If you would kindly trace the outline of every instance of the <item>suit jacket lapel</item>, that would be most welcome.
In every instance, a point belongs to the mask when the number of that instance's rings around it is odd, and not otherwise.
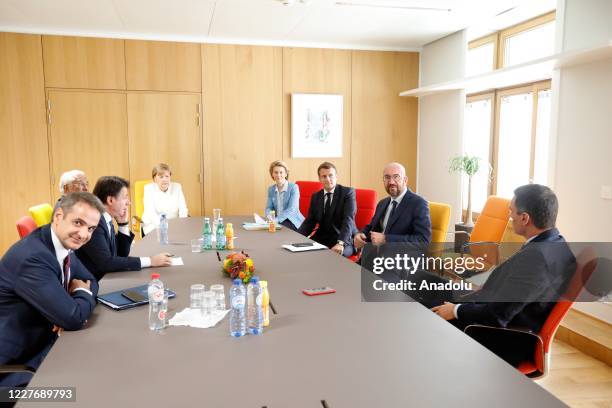
[[[404,196],[401,201],[397,206],[392,217],[390,216],[387,222],[386,226],[385,231],[388,231],[392,226],[399,218],[408,204],[408,202],[412,197],[412,193],[408,190]],[[391,201],[389,198],[389,205]]]

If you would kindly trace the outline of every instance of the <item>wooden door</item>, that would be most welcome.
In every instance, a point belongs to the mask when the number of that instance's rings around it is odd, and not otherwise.
[[[28,215],[28,207],[45,202],[51,202],[47,135],[46,131],[43,69],[41,43],[40,35],[0,33],[0,152],[2,152],[2,192],[0,196],[0,212],[3,220],[0,224],[0,256],[15,242],[19,239],[16,228],[16,222],[22,215]]]
[[[50,155],[52,163],[53,181],[55,185],[64,171],[75,169],[83,170],[89,179],[91,191],[99,177],[112,175],[129,178],[128,159],[127,120],[126,97],[125,93],[85,91],[55,91],[48,91]],[[59,189],[53,193],[59,196]]]
[[[181,183],[190,215],[202,215],[201,158],[200,95],[190,94],[144,93],[128,93],[128,125],[130,160],[130,177],[131,181],[151,179],[152,168],[160,162],[168,164],[172,171],[172,180]]]

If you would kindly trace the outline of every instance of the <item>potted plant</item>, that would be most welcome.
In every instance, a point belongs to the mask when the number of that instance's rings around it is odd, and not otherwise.
[[[468,176],[468,192],[467,213],[464,225],[467,227],[473,227],[472,212],[472,177],[477,174],[481,167],[481,160],[478,156],[461,155],[451,159],[449,167],[449,172],[451,173],[464,174]]]

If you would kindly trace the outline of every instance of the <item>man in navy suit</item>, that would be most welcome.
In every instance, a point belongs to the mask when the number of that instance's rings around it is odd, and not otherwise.
[[[448,302],[432,308],[434,312],[462,330],[468,325],[477,324],[499,327],[515,326],[529,329],[535,333],[539,332],[559,297],[563,294],[576,269],[575,257],[555,226],[558,209],[557,197],[551,189],[543,185],[532,184],[522,186],[516,189],[510,205],[510,215],[512,219],[514,231],[528,240],[517,253],[494,269],[482,288],[465,296],[456,304]],[[515,336],[508,337],[502,334],[489,334],[485,337],[476,339],[509,363],[515,366],[534,353],[534,339],[530,336],[526,336],[522,339]]]
[[[91,240],[77,251],[77,255],[81,261],[98,281],[108,272],[136,270],[147,267],[156,267],[169,266],[171,262],[170,254],[161,253],[152,257],[130,257],[129,254],[134,235],[129,228],[129,184],[127,180],[114,176],[107,176],[99,178],[92,193],[97,196],[104,205],[105,210],[100,218],[98,226],[93,233]],[[113,218],[117,223],[119,232],[115,233]]]
[[[312,237],[314,241],[326,246],[335,252],[348,257],[355,253],[352,238],[357,229],[355,224],[356,202],[354,189],[337,184],[336,169],[332,163],[324,162],[317,169],[319,179],[324,186],[323,189],[312,195],[308,215],[298,230],[301,234],[309,236],[318,224],[317,228]]]
[[[0,261],[0,364],[21,365],[36,369],[40,364],[62,330],[78,330],[83,327],[95,307],[98,288],[97,282],[73,253],[89,240],[104,210],[99,200],[89,192],[68,193],[54,212],[52,223],[37,229],[11,247]],[[27,384],[31,378],[31,373],[0,374],[0,385],[15,386]]]
[[[407,178],[404,166],[398,163],[391,163],[384,167],[383,176],[384,187],[389,196],[378,203],[373,217],[369,224],[365,226],[361,233],[356,234],[354,240],[355,247],[361,249],[368,241],[377,247],[386,243],[414,243],[424,247],[431,241],[431,223],[428,204],[426,200],[411,191],[407,186]]]

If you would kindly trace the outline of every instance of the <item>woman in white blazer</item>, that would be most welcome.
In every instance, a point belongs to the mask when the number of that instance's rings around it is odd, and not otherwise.
[[[145,185],[143,201],[144,209],[142,218],[143,224],[143,232],[147,234],[155,229],[159,226],[161,214],[165,214],[168,219],[180,217],[183,218],[188,216],[188,211],[182,189],[181,185],[175,182],[171,182],[171,170],[167,164],[161,163],[153,168],[152,173],[153,183]]]

